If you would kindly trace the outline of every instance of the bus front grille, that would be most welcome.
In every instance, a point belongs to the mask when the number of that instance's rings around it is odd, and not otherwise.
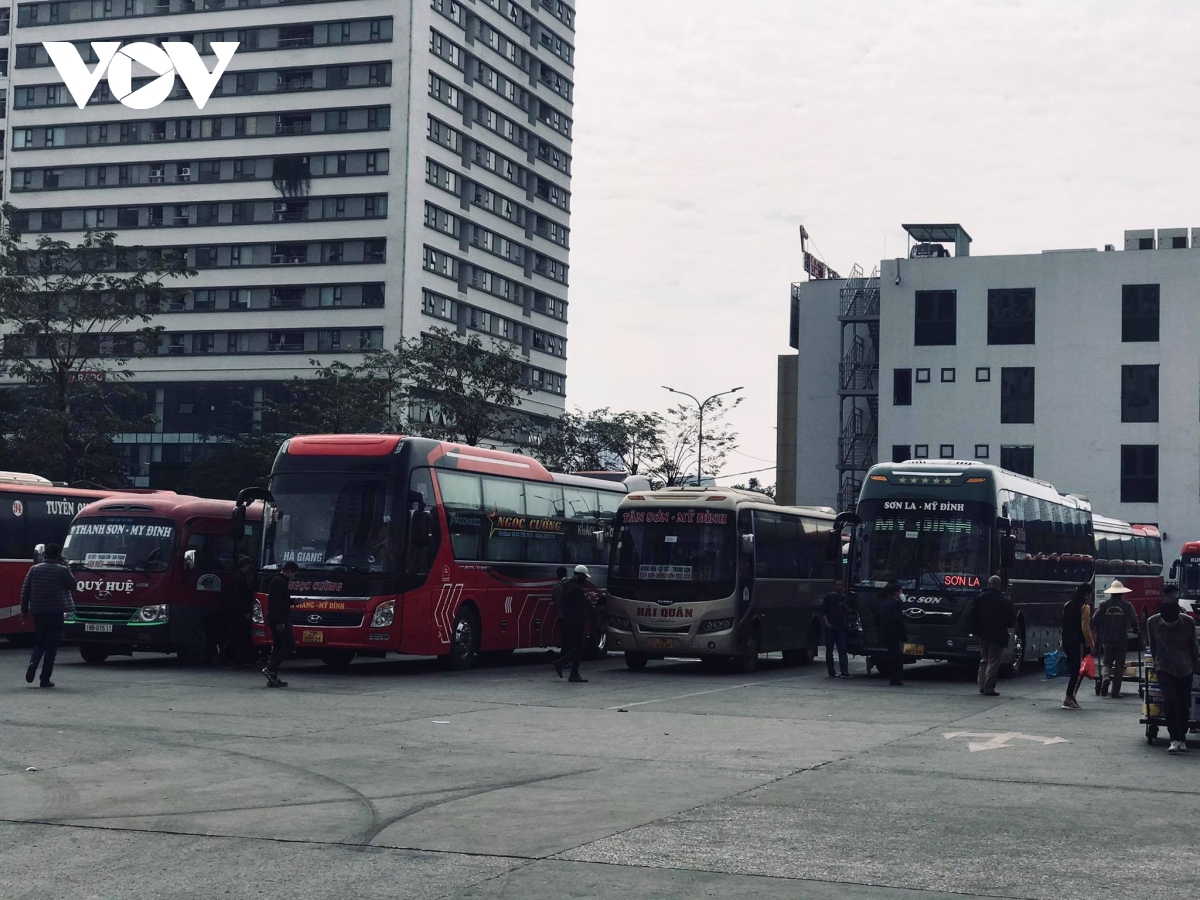
[[[294,611],[290,615],[291,624],[299,626],[343,627],[359,627],[363,624],[364,614],[360,612],[333,612],[325,611],[317,612],[305,610]]]
[[[690,632],[692,626],[661,626],[639,625],[639,630],[644,633],[665,634],[686,634]]]
[[[75,617],[79,620],[106,622],[128,622],[132,617],[139,607],[104,606],[92,605],[77,605],[75,609]]]

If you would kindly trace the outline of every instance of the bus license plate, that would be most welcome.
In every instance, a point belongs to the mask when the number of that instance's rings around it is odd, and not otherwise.
[[[652,639],[652,649],[657,650],[670,650],[675,649],[675,643],[673,639],[660,638]]]
[[[904,643],[903,648],[903,653],[906,655],[920,657],[924,655],[924,646],[919,644]]]
[[[323,639],[324,635],[323,631],[315,630],[304,630],[302,633],[301,642],[307,644],[316,644],[323,643]]]
[[[85,623],[85,632],[112,633],[113,631],[113,624]]]

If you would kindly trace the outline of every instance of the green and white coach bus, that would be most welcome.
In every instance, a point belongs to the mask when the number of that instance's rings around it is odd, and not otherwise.
[[[1063,494],[1047,483],[975,461],[912,460],[871,467],[863,484],[856,512],[839,515],[837,527],[852,526],[846,578],[861,619],[861,635],[852,635],[851,650],[871,657],[882,656],[886,649],[879,630],[878,609],[883,587],[892,580],[900,581],[905,593],[906,659],[979,660],[979,641],[967,631],[967,611],[992,575],[1000,575],[1014,603],[1018,617],[1001,672],[1012,675],[1029,658],[1037,659],[1059,645],[1062,608],[1077,585],[1091,581],[1095,570],[1091,504],[1082,497]]]
[[[681,657],[733,662],[741,672],[753,671],[761,654],[781,650],[786,664],[803,665],[812,662],[822,638],[820,616],[821,600],[832,587],[838,556],[829,556],[835,512],[827,508],[778,506],[766,495],[732,489],[686,487],[633,493],[622,500],[615,518],[608,579],[607,624],[609,650],[624,651],[628,668],[642,670],[650,659]]]

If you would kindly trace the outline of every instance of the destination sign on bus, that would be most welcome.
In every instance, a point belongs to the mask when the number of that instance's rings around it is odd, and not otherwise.
[[[951,512],[965,512],[965,503],[960,503],[940,501],[884,501],[883,509],[887,511]]]
[[[695,509],[664,510],[658,509],[634,509],[621,512],[622,524],[685,524],[726,525],[729,521],[729,513]]]

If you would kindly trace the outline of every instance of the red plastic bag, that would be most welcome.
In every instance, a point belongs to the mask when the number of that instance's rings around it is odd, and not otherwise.
[[[1096,678],[1096,664],[1094,655],[1087,655],[1082,659],[1080,667],[1080,673],[1081,677],[1093,680]]]

